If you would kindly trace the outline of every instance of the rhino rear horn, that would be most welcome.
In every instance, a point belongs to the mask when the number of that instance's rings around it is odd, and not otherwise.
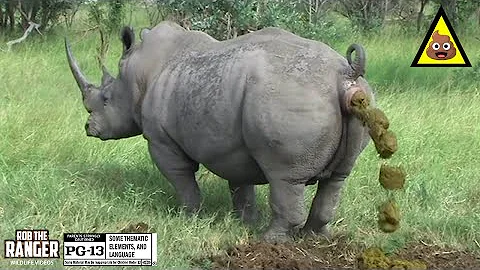
[[[92,85],[86,78],[79,67],[78,64],[71,51],[70,45],[66,37],[65,38],[65,45],[66,53],[70,69],[82,93],[83,98],[85,99],[87,93]]]
[[[365,72],[366,59],[365,54],[364,48],[360,45],[357,44],[353,44],[348,47],[346,55],[347,60],[350,66],[351,70],[349,73],[349,77],[353,80],[355,80],[360,76],[364,76]],[[354,61],[352,62],[351,56],[354,51],[356,55],[356,56]]]
[[[107,68],[102,64],[102,71],[103,75],[102,76],[102,80],[101,85],[104,86],[108,85],[109,84],[115,79],[109,72]]]

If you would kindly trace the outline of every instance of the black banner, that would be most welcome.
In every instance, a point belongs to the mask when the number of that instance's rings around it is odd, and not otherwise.
[[[64,236],[64,242],[105,242],[106,240],[106,233],[65,233]]]

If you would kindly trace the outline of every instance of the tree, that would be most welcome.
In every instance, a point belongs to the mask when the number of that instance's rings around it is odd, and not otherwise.
[[[19,25],[25,30],[30,24],[30,22],[39,23],[42,29],[47,29],[57,24],[62,16],[67,17],[71,17],[71,22],[73,17],[84,0],[0,0],[0,31],[7,29],[7,25],[9,22],[10,30],[14,30],[15,28],[16,21],[20,22]]]
[[[94,29],[98,31],[100,42],[97,48],[97,58],[99,66],[102,67],[109,49],[109,42],[111,34],[121,28],[123,19],[125,14],[125,6],[129,0],[114,0],[109,2],[103,1],[92,1],[87,3],[88,11],[88,19],[89,29]]]
[[[7,14],[6,15],[10,23],[10,30],[13,31],[15,23],[15,5],[17,1],[13,0],[5,0],[5,9]],[[7,19],[5,19],[5,25],[6,27],[6,23]]]
[[[3,27],[4,19],[3,4],[3,1],[0,1],[0,31]]]
[[[451,22],[454,27],[457,26],[457,20],[458,22],[457,15],[457,1],[455,0],[440,0],[440,3],[444,9],[450,22]]]
[[[354,25],[364,31],[369,31],[382,26],[386,18],[390,11],[394,9],[397,5],[399,1],[395,0],[341,0],[337,1],[338,5],[337,11],[341,14],[348,18]]]
[[[457,13],[459,22],[465,23],[472,22],[478,26],[476,27],[480,26],[480,1],[476,0],[475,1],[469,0],[457,0],[456,3],[457,9]]]
[[[417,16],[416,24],[417,28],[417,30],[418,32],[421,28],[422,23],[423,19],[425,6],[428,4],[429,0],[419,0],[420,4],[420,7]]]

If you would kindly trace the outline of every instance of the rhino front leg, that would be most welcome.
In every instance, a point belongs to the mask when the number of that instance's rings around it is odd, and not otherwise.
[[[270,181],[270,204],[272,211],[272,220],[264,236],[265,241],[272,243],[279,243],[288,241],[290,238],[289,234],[293,228],[297,227],[303,223],[305,218],[304,203],[304,193],[305,185],[301,183],[297,184],[290,183],[282,180]]]
[[[258,212],[256,207],[255,190],[255,185],[248,185],[238,186],[234,185],[229,181],[230,194],[231,193],[234,210],[236,214],[241,220],[247,224],[254,224],[258,217]]]
[[[187,213],[193,213],[198,211],[200,207],[201,198],[199,186],[195,179],[195,173],[198,169],[198,163],[194,162],[182,151],[175,146],[167,145],[163,143],[157,143],[150,141],[148,145],[150,154],[157,167],[160,171],[174,187],[177,197],[180,201],[181,206],[185,209]]]

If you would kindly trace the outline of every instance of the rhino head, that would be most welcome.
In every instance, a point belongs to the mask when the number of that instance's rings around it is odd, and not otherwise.
[[[134,118],[133,89],[135,85],[135,81],[127,71],[128,59],[134,49],[135,35],[132,28],[128,27],[124,27],[121,32],[121,38],[123,45],[123,53],[119,65],[119,73],[117,78],[113,77],[102,64],[102,70],[103,74],[100,86],[96,86],[89,82],[81,70],[73,55],[67,39],[65,39],[65,46],[68,62],[72,73],[81,91],[84,106],[90,115],[85,126],[87,136],[91,136],[99,138],[103,140],[126,138],[142,134],[141,130]]]

